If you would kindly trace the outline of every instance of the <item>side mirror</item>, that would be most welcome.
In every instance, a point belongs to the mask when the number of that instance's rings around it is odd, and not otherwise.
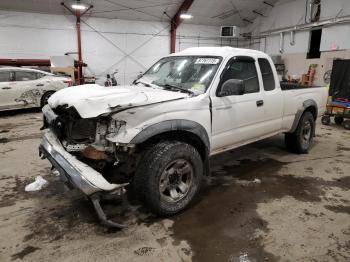
[[[239,95],[243,95],[245,90],[244,80],[234,79],[230,79],[228,80],[222,84],[221,89],[218,95],[219,96],[221,97],[226,96]]]

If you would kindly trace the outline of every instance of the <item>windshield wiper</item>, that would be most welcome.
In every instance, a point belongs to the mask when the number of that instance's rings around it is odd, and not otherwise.
[[[168,84],[162,85],[160,86],[166,89],[174,89],[188,93],[193,95],[194,93],[193,91],[189,90],[188,89],[173,85]]]
[[[138,80],[134,82],[136,83],[134,84],[139,84],[140,83],[147,87],[151,87],[153,86],[148,83],[143,82],[143,81]]]

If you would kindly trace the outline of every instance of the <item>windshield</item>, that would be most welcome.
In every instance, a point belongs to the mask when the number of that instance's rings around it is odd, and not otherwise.
[[[159,61],[148,70],[138,81],[142,83],[155,85],[175,91],[186,91],[195,94],[202,94],[207,90],[217,70],[222,59],[221,57],[199,56],[189,56],[185,57],[181,56],[165,57]]]

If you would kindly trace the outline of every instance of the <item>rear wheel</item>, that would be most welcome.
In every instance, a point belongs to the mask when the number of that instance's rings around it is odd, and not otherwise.
[[[345,120],[344,123],[344,128],[348,130],[350,130],[350,120]]]
[[[55,91],[46,91],[48,92],[44,93],[41,99],[41,103],[40,104],[41,108],[45,106],[48,102],[48,100],[54,92]]]
[[[140,161],[134,177],[134,186],[140,200],[153,212],[158,215],[172,215],[177,213],[187,207],[197,194],[200,188],[203,174],[203,162],[197,150],[189,144],[174,141],[165,141],[155,145],[145,153]]]
[[[331,119],[330,121],[330,116],[326,115],[324,115],[323,117],[322,115],[321,121],[323,125],[330,125]]]
[[[285,136],[285,141],[287,148],[291,151],[295,153],[301,154],[302,153],[307,153],[311,145],[314,133],[315,127],[315,122],[313,116],[310,112],[305,112],[300,119],[299,122],[298,126],[294,133],[286,133]]]
[[[344,120],[344,118],[339,116],[335,116],[337,117],[334,117],[334,120],[337,125],[342,125],[342,124]]]

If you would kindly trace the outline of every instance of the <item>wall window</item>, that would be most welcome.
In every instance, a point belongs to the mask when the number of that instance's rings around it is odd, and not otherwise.
[[[309,50],[307,54],[307,59],[320,58],[321,53],[320,50],[320,46],[322,33],[322,29],[311,30],[310,35]]]
[[[258,61],[260,68],[262,76],[264,88],[265,91],[270,91],[275,89],[275,81],[272,69],[270,64],[268,60],[263,58],[259,58]]]
[[[320,20],[321,8],[321,0],[313,0],[311,4],[311,11],[310,9],[311,17],[311,22],[316,22]]]
[[[242,80],[244,81],[245,89],[245,93],[252,93],[259,92],[259,85],[257,73],[254,61],[237,61],[235,60],[231,62],[229,66],[224,73],[221,80],[221,83],[223,83],[230,79],[237,79]]]

